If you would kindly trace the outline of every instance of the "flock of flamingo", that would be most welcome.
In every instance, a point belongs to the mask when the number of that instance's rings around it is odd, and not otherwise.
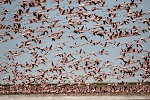
[[[102,82],[114,80],[115,81],[126,81],[134,79],[140,82],[146,82],[150,81],[150,65],[149,61],[150,55],[149,41],[150,37],[149,33],[150,27],[150,19],[149,17],[150,11],[145,11],[141,6],[143,2],[142,0],[124,0],[122,1],[112,0],[46,0],[1,0],[0,3],[0,52],[0,84],[36,84],[67,83],[72,84],[76,83],[97,82]]]
[[[114,84],[100,85],[90,84],[74,85],[70,85],[68,86],[64,84],[57,84],[53,85],[45,84],[38,85],[40,84],[17,84],[9,86],[0,86],[1,92],[0,90],[0,94],[27,94],[25,95],[32,94],[49,94],[53,96],[62,95],[109,95],[107,94],[116,95],[135,95],[135,94],[142,95],[149,95],[150,93],[150,86],[146,85],[141,85],[141,83],[139,83],[136,85],[128,85],[128,83],[124,83],[123,85]]]

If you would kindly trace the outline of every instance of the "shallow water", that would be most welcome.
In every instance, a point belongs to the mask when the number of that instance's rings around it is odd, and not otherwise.
[[[0,100],[29,100],[27,99],[32,100],[122,100],[120,99],[124,100],[124,99],[128,100],[135,99],[135,100],[140,99],[150,99],[150,96],[40,96],[36,95],[32,96],[24,95],[11,95],[7,96],[9,95],[3,95],[5,96],[0,96]]]

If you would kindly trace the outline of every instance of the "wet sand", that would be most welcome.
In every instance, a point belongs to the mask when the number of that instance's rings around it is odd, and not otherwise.
[[[150,99],[150,96],[49,96],[33,95],[28,96],[30,95],[1,95],[0,98],[0,100],[29,100],[27,99],[32,100],[115,100],[113,99],[117,100],[121,100],[128,99],[126,100],[136,99],[134,100],[141,99],[148,99],[146,100]]]

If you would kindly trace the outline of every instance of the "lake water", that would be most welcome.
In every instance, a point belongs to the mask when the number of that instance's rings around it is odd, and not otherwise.
[[[36,95],[32,96],[26,95],[8,95],[10,96],[6,95],[1,95],[0,98],[0,100],[122,100],[120,99],[125,100],[130,100],[135,99],[133,100],[141,99],[145,99],[149,100],[148,99],[150,100],[150,96],[40,96]]]

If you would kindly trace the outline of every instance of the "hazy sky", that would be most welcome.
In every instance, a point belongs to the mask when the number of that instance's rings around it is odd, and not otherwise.
[[[83,30],[87,29],[87,28],[91,29],[90,31],[86,31],[80,34],[74,34],[74,28],[71,25],[70,29],[65,28],[61,27],[68,24],[66,17],[72,17],[69,19],[75,20],[79,20],[79,18],[73,15],[69,16],[68,14],[61,15],[58,9],[47,12],[45,10],[41,10],[40,6],[30,8],[29,13],[24,13],[18,17],[23,17],[23,20],[21,20],[21,27],[31,28],[35,30],[33,34],[36,38],[43,32],[40,30],[48,30],[50,36],[52,34],[48,28],[47,26],[51,25],[53,20],[60,20],[56,25],[56,27],[52,29],[54,33],[63,30],[64,32],[62,35],[61,39],[54,41],[46,36],[41,36],[42,44],[39,44],[31,42],[30,46],[32,50],[29,50],[26,48],[17,49],[16,44],[21,45],[23,41],[27,41],[27,39],[22,36],[25,32],[26,33],[24,29],[21,29],[21,33],[16,34],[10,29],[0,29],[1,35],[7,31],[16,39],[9,40],[5,42],[0,43],[0,62],[5,62],[0,65],[0,67],[7,65],[8,73],[4,73],[0,72],[0,81],[3,82],[3,78],[7,78],[10,75],[13,79],[13,74],[10,70],[11,68],[14,69],[14,67],[8,65],[17,62],[25,66],[26,62],[30,64],[36,59],[30,54],[33,49],[33,47],[38,45],[39,47],[44,48],[53,45],[52,48],[57,50],[53,52],[49,51],[44,57],[40,50],[36,50],[40,56],[41,55],[47,60],[46,65],[42,64],[38,64],[38,67],[33,68],[32,72],[28,71],[29,72],[24,72],[24,68],[18,66],[17,70],[22,72],[23,74],[40,75],[36,70],[40,69],[49,70],[52,66],[52,62],[57,65],[63,66],[66,70],[64,76],[66,75],[70,76],[74,78],[77,75],[82,75],[78,78],[81,79],[85,77],[85,74],[83,70],[74,71],[73,74],[67,72],[74,70],[74,68],[71,69],[67,67],[72,64],[76,61],[81,59],[81,57],[86,58],[90,57],[90,61],[96,59],[101,60],[100,65],[97,67],[101,68],[101,73],[112,74],[112,69],[118,66],[122,69],[122,65],[119,63],[123,63],[121,59],[117,59],[120,55],[121,49],[125,49],[126,47],[124,43],[127,42],[131,44],[135,43],[135,39],[145,38],[149,36],[149,32],[143,33],[140,31],[141,35],[137,36],[132,36],[114,39],[105,48],[101,45],[95,45],[88,44],[74,48],[70,48],[71,45],[79,44],[84,43],[89,43],[84,39],[80,40],[79,36],[85,35],[90,40],[97,41],[103,44],[105,44],[106,41],[109,42],[109,40],[105,40],[108,38],[108,34],[110,34],[110,27],[113,32],[117,32],[108,24],[104,25],[107,33],[104,38],[97,35],[92,35],[92,29],[95,28],[101,32],[103,30],[97,26],[96,27],[96,23],[90,20],[86,22],[81,19],[83,25],[75,25],[75,29],[80,29],[84,26]],[[104,7],[98,5],[85,6],[88,10],[87,12],[80,6],[86,2],[84,2],[79,5],[76,1],[78,0],[71,0],[72,4],[68,5],[67,0],[61,0],[59,6],[64,9],[72,8],[74,7],[76,12],[79,6],[86,14],[90,13],[98,15],[103,17],[103,20],[107,20],[108,14],[107,9],[113,7],[118,4],[124,4],[124,2],[130,2],[130,0],[117,0],[106,0]],[[4,21],[0,21],[0,24],[7,25],[13,25],[14,22],[13,17],[19,8],[24,9],[19,6],[21,4],[21,0],[16,0],[11,3],[6,4],[0,3],[0,18],[5,17]],[[140,30],[148,27],[148,25],[143,23],[138,20],[141,18],[150,18],[149,14],[145,14],[143,17],[137,18],[137,22],[133,23],[129,21],[131,23],[117,27],[125,30],[130,32],[130,31],[134,25]],[[28,24],[29,20],[34,18],[33,11],[43,13],[50,18],[47,23],[42,24],[41,22],[36,23]],[[135,77],[131,77],[119,80],[118,80],[111,76],[104,80],[105,83],[109,81],[114,82],[127,81],[134,82],[142,79],[139,74],[144,72],[142,69],[136,73]],[[71,53],[75,59],[74,61],[63,65],[59,61],[63,58],[54,56],[59,53],[64,53],[68,54]],[[144,0],[138,5],[137,9],[135,6],[131,7],[131,12],[143,9],[143,13],[150,10],[149,6],[150,2],[149,0]],[[115,12],[117,17],[112,18],[113,22],[121,22],[127,19],[127,14],[124,8]],[[16,51],[20,50],[24,50],[25,52],[18,56],[14,57],[14,61],[6,59],[7,53],[5,53],[9,50]],[[124,59],[130,59],[134,54],[136,60],[141,60],[141,56],[148,54],[145,52],[140,54],[134,53],[128,53]],[[51,0],[47,0],[47,2],[41,5],[45,5],[46,9],[50,8],[54,9],[59,4]],[[109,53],[108,55],[103,55],[97,54],[97,56],[89,55],[92,51],[97,53],[103,49]],[[147,40],[147,43],[142,42],[143,51],[150,51],[149,43],[150,44],[149,40]],[[53,73],[49,72],[44,76],[48,78],[53,75],[59,75],[55,72]],[[76,51],[80,51],[80,48],[88,54],[87,56],[83,53],[79,55]],[[110,66],[106,68],[103,64],[107,61],[110,61]],[[91,11],[91,7],[98,7],[100,10]],[[2,14],[5,7],[8,11],[7,15]],[[91,76],[86,82],[95,82]],[[81,69],[81,66],[85,66],[85,62],[80,62],[79,69]],[[74,35],[75,40],[67,37],[70,35]],[[36,28],[44,25],[45,29],[38,29]],[[4,36],[4,39],[0,38],[2,40],[9,39],[8,36]],[[120,42],[122,45],[116,47],[115,45]],[[63,46],[63,50],[62,50],[56,46]],[[65,42],[66,46],[61,43],[61,40]],[[134,45],[135,48],[140,49],[141,48]],[[133,65],[140,67],[138,63]],[[119,73],[117,76],[121,76],[123,74]],[[102,20],[97,23],[102,24]],[[59,82],[57,80],[50,82]],[[128,65],[127,67],[134,66],[132,65]],[[98,72],[95,76],[99,76]],[[72,58],[68,57],[69,61]],[[70,78],[67,80],[69,81],[72,79]],[[134,0],[139,1],[140,0]],[[37,61],[40,62],[40,60]]]

